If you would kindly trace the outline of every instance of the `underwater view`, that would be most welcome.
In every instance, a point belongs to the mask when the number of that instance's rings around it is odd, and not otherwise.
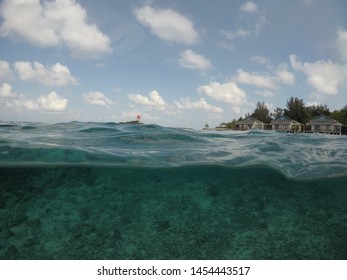
[[[130,260],[185,259],[259,259],[347,259],[347,137],[338,135],[308,134],[289,134],[271,131],[203,131],[162,127],[155,125],[133,125],[110,123],[90,123],[74,122],[54,124],[6,122],[0,125],[0,259],[126,259]]]

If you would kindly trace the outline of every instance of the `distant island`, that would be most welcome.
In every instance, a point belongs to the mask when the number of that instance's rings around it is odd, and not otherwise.
[[[133,121],[119,122],[119,124],[143,124],[143,122],[138,121],[140,120],[135,120]]]
[[[141,116],[139,115],[137,115],[136,118],[136,120],[129,121],[123,122],[119,122],[119,124],[142,124],[144,123],[139,120],[141,120]]]

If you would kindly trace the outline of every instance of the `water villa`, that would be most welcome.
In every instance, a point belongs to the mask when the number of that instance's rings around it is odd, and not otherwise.
[[[341,135],[342,133],[342,123],[339,122],[325,115],[321,115],[317,117],[316,117],[308,122],[306,125],[306,128],[305,133],[318,133],[333,134],[337,134]]]
[[[260,129],[264,129],[266,124],[252,117],[247,117],[244,119],[236,122],[236,129],[239,130]]]
[[[300,123],[285,116],[281,116],[271,121],[270,126],[272,130],[289,132],[295,133],[293,132],[303,132],[304,128],[304,125]]]
[[[307,123],[303,124],[286,116],[280,116],[273,120],[268,124],[249,116],[242,120],[236,121],[233,126],[233,123],[227,123],[223,122],[217,127],[210,129],[207,123],[204,128],[204,130],[217,130],[221,131],[228,130],[249,130],[253,129],[268,130],[280,131],[290,133],[319,133],[341,135],[347,135],[347,126],[328,116],[324,115],[320,115],[312,119]]]

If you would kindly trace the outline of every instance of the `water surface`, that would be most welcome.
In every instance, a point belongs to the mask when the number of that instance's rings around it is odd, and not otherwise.
[[[306,134],[291,134],[263,131],[235,132],[214,132],[167,128],[154,125],[121,125],[113,123],[86,123],[73,122],[50,125],[37,123],[0,123],[0,259],[346,259],[347,255],[347,167],[347,137],[341,136]]]

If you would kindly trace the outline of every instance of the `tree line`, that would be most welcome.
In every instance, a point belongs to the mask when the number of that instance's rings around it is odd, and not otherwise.
[[[261,121],[265,123],[270,123],[272,120],[281,116],[285,116],[304,124],[308,123],[313,118],[322,114],[330,117],[347,126],[347,104],[339,110],[330,111],[327,105],[319,105],[305,106],[303,99],[300,99],[296,97],[292,97],[287,100],[285,108],[276,107],[273,112],[270,112],[267,106],[264,101],[258,102],[255,109],[252,114],[247,113],[245,117],[252,117]],[[231,128],[235,127],[236,120],[235,119],[231,122],[227,123],[227,127]],[[242,117],[237,120],[242,120]]]

